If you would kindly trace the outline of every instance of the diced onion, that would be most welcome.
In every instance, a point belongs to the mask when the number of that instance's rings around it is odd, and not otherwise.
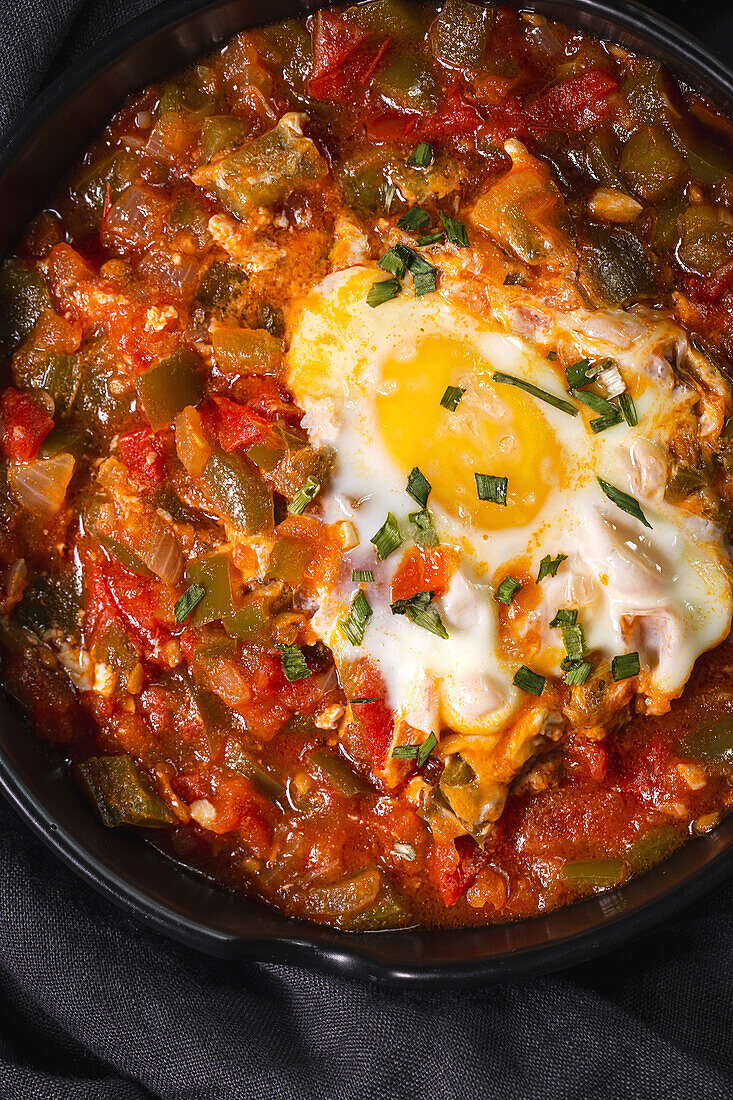
[[[67,453],[60,453],[52,458],[35,460],[25,463],[9,463],[7,474],[8,484],[13,495],[21,506],[39,517],[50,517],[56,514],[63,504],[68,486],[73,474],[75,462],[73,456]]]
[[[178,540],[165,522],[154,511],[144,516],[145,524],[135,525],[136,530],[127,532],[125,538],[126,543],[138,556],[151,572],[167,583],[176,584],[180,578],[183,570],[183,555]]]

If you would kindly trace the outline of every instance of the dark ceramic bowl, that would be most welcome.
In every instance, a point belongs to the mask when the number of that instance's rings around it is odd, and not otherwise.
[[[733,814],[708,836],[694,840],[658,867],[612,892],[531,920],[466,930],[404,930],[366,934],[348,934],[287,917],[257,901],[232,894],[169,859],[131,832],[107,830],[97,821],[68,778],[64,766],[30,730],[12,703],[0,694],[0,785],[11,803],[48,846],[101,893],[149,925],[191,947],[223,957],[295,964],[405,986],[482,983],[532,975],[580,962],[644,932],[723,882],[733,868]],[[264,7],[255,0],[203,4],[194,0],[172,0],[123,30],[78,68],[63,75],[30,110],[11,135],[0,157],[0,255],[10,249],[25,225],[99,133],[127,96],[217,47],[243,28],[307,11],[297,0],[279,0]],[[733,75],[699,44],[666,20],[627,0],[539,0],[523,4],[596,35],[618,41],[633,50],[656,56],[733,117]]]

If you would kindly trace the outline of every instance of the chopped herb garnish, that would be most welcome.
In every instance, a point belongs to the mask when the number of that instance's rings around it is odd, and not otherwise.
[[[434,597],[434,591],[425,591],[404,599],[399,599],[390,604],[393,615],[404,615],[415,624],[431,632],[444,639],[448,639],[448,634],[437,611],[430,607]]]
[[[396,278],[390,278],[373,283],[367,294],[367,303],[374,308],[395,298],[399,294],[401,287],[399,280]]]
[[[605,416],[613,415],[620,417],[619,409],[603,397],[591,391],[582,390],[575,388],[571,388],[570,392],[572,396],[589,407],[595,412]]]
[[[558,568],[563,561],[567,559],[567,555],[563,554],[559,554],[555,559],[551,559],[550,555],[547,555],[541,559],[536,583],[540,583],[547,575],[554,577],[557,575]]]
[[[442,243],[445,238],[445,234],[439,230],[435,230],[417,239],[417,245],[421,247],[425,247],[433,245],[433,244]]]
[[[415,744],[411,744],[409,745],[400,745],[394,747],[391,756],[397,759],[413,759],[417,758],[420,745]]]
[[[565,647],[568,659],[574,662],[582,660],[587,650],[584,633],[582,626],[577,622],[574,624],[562,624],[562,630],[563,642]]]
[[[591,671],[592,666],[589,662],[580,660],[565,672],[564,681],[569,686],[581,685],[585,683]]]
[[[297,515],[301,514],[318,493],[321,487],[320,483],[316,478],[309,476],[303,485],[296,493],[286,510],[292,515]]]
[[[634,400],[630,393],[624,392],[619,397],[619,405],[624,418],[629,426],[634,426],[638,425],[638,416]]]
[[[414,541],[420,546],[424,548],[435,546],[439,544],[439,539],[434,524],[431,512],[426,508],[418,512],[410,513],[408,517],[410,521],[415,527]]]
[[[565,373],[567,382],[569,389],[572,389],[589,385],[593,382],[596,369],[590,367],[590,363],[588,359],[582,359],[565,368]]]
[[[414,206],[398,218],[397,227],[408,232],[414,232],[421,229],[429,224],[430,218],[427,212],[418,206]]]
[[[372,570],[352,570],[352,582],[357,583],[369,583],[374,581],[374,575]]]
[[[354,646],[362,646],[366,625],[373,612],[364,591],[360,589],[355,595],[352,601],[347,619],[339,623],[341,631]]]
[[[638,652],[632,652],[614,657],[611,664],[611,670],[613,678],[616,682],[638,675],[640,671],[640,662]]]
[[[182,624],[205,595],[205,589],[194,581],[187,589],[181,597],[174,603],[174,615],[176,623]]]
[[[646,518],[637,500],[633,497],[602,479],[598,476],[597,480],[602,490],[609,500],[610,500],[626,513],[637,519],[650,530],[652,526]]]
[[[294,682],[311,676],[311,672],[308,668],[302,653],[298,646],[293,644],[289,645],[278,645],[277,647],[281,652],[281,656],[283,672],[286,678],[290,682]]]
[[[434,267],[431,271],[423,272],[413,273],[413,284],[415,297],[430,293],[437,291],[437,280],[438,272]]]
[[[392,275],[398,279],[402,279],[407,271],[408,263],[412,250],[401,244],[397,244],[389,249],[377,262],[377,266]]]
[[[414,846],[408,843],[396,842],[393,847],[392,851],[395,856],[412,861],[416,858],[416,854]]]
[[[576,609],[559,608],[549,626],[552,628],[564,625],[574,625],[577,623],[578,613]]]
[[[613,413],[596,418],[590,421],[590,427],[594,434],[597,434],[621,423],[623,418],[618,410]]]
[[[443,395],[440,402],[441,406],[451,411],[455,411],[466,390],[462,387],[448,386]]]
[[[417,761],[418,767],[424,766],[423,765],[432,751],[436,746],[438,742],[437,738],[434,733],[431,732],[422,744],[420,745],[417,756]]]
[[[544,690],[545,682],[545,677],[537,674],[525,666],[520,666],[515,675],[513,681],[513,685],[536,696],[540,696]]]
[[[518,591],[521,590],[522,585],[508,574],[497,588],[494,594],[495,601],[509,605]]]
[[[396,190],[395,184],[390,184],[385,188],[384,199],[384,208],[386,213],[390,212],[391,207]]]
[[[426,142],[420,142],[413,151],[407,161],[408,166],[415,167],[427,167],[431,162],[433,158],[433,150],[431,145]]]
[[[504,506],[507,504],[507,500],[508,478],[494,475],[479,473],[475,473],[475,477],[478,499],[488,501]]]
[[[492,376],[493,381],[503,384],[512,385],[572,416],[576,416],[579,412],[575,407],[565,400],[554,395],[519,378],[499,372],[494,372]]]
[[[420,506],[423,510],[426,508],[429,495],[431,491],[431,484],[418,468],[414,467],[408,476],[406,491]]]
[[[370,540],[375,547],[378,556],[380,560],[384,560],[395,550],[402,544],[402,539],[396,519],[392,513],[388,513],[386,520],[382,526]]]
[[[349,700],[350,704],[373,704],[377,702],[377,697],[354,697]]]
[[[469,239],[464,225],[460,222],[450,217],[440,213],[439,216],[449,242],[460,247],[469,247]]]

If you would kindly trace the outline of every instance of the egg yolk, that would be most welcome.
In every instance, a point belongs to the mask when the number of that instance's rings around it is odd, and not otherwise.
[[[408,471],[417,465],[432,485],[431,503],[438,503],[446,512],[479,529],[499,529],[522,526],[532,521],[540,510],[552,486],[557,483],[562,455],[557,441],[536,400],[516,388],[492,382],[493,365],[467,346],[450,338],[426,334],[410,358],[391,358],[385,362],[377,397],[377,412],[384,444],[400,467]],[[478,498],[475,473],[508,477],[507,507]],[[467,390],[454,412],[439,404],[448,385],[463,385]]]

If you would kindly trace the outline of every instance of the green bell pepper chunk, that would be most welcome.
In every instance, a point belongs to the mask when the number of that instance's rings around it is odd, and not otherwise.
[[[286,802],[286,794],[284,786],[266,769],[260,765],[249,755],[241,744],[235,741],[229,741],[226,747],[224,758],[224,762],[231,770],[249,780],[257,790],[267,798],[281,805]]]
[[[204,589],[204,596],[195,607],[190,617],[191,623],[198,626],[221,619],[232,613],[234,609],[229,554],[224,551],[217,551],[203,558],[189,561],[186,568],[186,580],[188,585],[195,583]]]
[[[652,202],[657,202],[669,192],[681,178],[685,170],[685,162],[666,133],[659,128],[646,126],[631,135],[624,147],[621,155],[620,168],[625,178],[632,188],[645,199]]]
[[[383,36],[389,36],[394,39],[405,39],[411,41],[418,41],[424,37],[428,20],[424,10],[419,6],[405,3],[401,0],[370,0],[366,3],[361,3],[346,10],[344,14],[347,20]]]
[[[575,887],[603,889],[618,885],[626,875],[627,866],[624,860],[613,858],[606,859],[571,861],[567,861],[562,868],[561,876],[565,884]]]
[[[207,309],[215,309],[224,310],[241,291],[248,278],[246,272],[238,266],[217,261],[213,263],[204,276],[196,294],[196,300]]]
[[[116,622],[112,622],[105,630],[100,639],[95,643],[93,653],[95,662],[106,664],[118,673],[118,678],[122,686],[126,687],[129,675],[138,663],[138,655],[122,627]]]
[[[90,439],[85,432],[76,429],[54,428],[44,440],[40,449],[41,456],[45,458],[51,458],[63,453],[69,453],[78,461],[83,455]]]
[[[397,58],[383,70],[378,72],[372,82],[372,87],[387,100],[404,109],[419,111],[425,113],[433,113],[438,108],[439,86],[435,71],[415,55],[406,54]]]
[[[345,926],[352,932],[377,931],[401,926],[409,922],[410,914],[397,890],[385,876],[380,874],[380,884],[376,899],[372,904],[358,912],[348,915]]]
[[[674,93],[669,78],[660,62],[649,61],[642,69],[638,70],[623,83],[621,89],[640,124],[668,125],[680,114],[672,99]]]
[[[117,394],[111,391],[110,382],[115,374],[113,357],[107,345],[100,342],[81,353],[81,378],[74,405],[75,416],[95,438],[107,438],[129,420],[133,412],[134,402],[134,389]]]
[[[480,68],[483,59],[492,18],[492,11],[490,7],[461,0],[446,0],[432,28],[432,45],[435,56],[442,62],[461,68]]]
[[[84,513],[83,519],[85,530],[91,535],[114,557],[127,569],[143,577],[152,577],[152,573],[137,555],[129,548],[117,539],[102,532],[97,525],[98,514],[104,499],[101,495],[94,495]]]
[[[653,827],[636,839],[625,853],[625,860],[635,875],[654,866],[669,856],[684,843],[684,837],[674,826],[664,824]]]
[[[51,354],[46,362],[40,387],[49,392],[54,401],[57,414],[63,415],[69,412],[75,400],[81,381],[82,372],[81,357],[73,354]]]
[[[639,299],[654,297],[657,292],[657,276],[654,261],[637,237],[625,230],[595,225],[587,229],[587,242],[581,250],[580,276],[582,284],[605,305],[623,307]]]
[[[121,150],[96,161],[84,169],[72,184],[71,191],[72,198],[76,204],[82,208],[85,216],[96,229],[100,227],[107,200],[108,188],[110,199],[113,203],[127,187],[137,178],[139,163],[135,155],[125,150]]]
[[[322,483],[328,472],[333,458],[328,452],[314,450],[306,440],[285,429],[276,427],[273,438],[259,441],[246,450],[247,456],[257,467],[265,472],[274,488],[288,499],[292,498],[310,475]]]
[[[201,133],[200,146],[202,163],[208,163],[218,154],[232,149],[241,144],[251,134],[251,126],[247,120],[230,115],[216,115],[205,119]]]
[[[269,602],[255,595],[246,600],[241,607],[224,616],[222,620],[225,629],[232,637],[251,643],[267,644],[271,639],[271,619]]]
[[[277,540],[271,554],[268,564],[266,578],[270,580],[278,578],[294,588],[300,584],[314,554],[314,548],[311,543],[301,539],[285,536]]]
[[[656,209],[656,217],[652,237],[652,246],[656,249],[672,250],[680,238],[679,225],[680,220],[686,208],[686,203],[682,194],[666,198]]]
[[[682,231],[677,253],[680,260],[688,269],[702,276],[708,276],[729,260],[733,243],[733,231],[721,219],[716,208],[701,204],[693,204],[688,206],[682,219]]]
[[[188,405],[196,406],[201,399],[203,382],[198,358],[189,350],[181,348],[155,365],[136,380],[137,393],[153,432],[171,425],[177,415]]]
[[[592,135],[588,142],[586,151],[588,166],[595,180],[604,186],[626,191],[618,169],[618,160],[611,133],[604,129]]]
[[[300,95],[305,94],[307,82],[312,66],[312,44],[310,36],[302,24],[292,19],[287,19],[263,28],[260,32],[265,42],[266,53],[264,55],[267,61],[277,64],[281,70],[285,86],[291,88]]]
[[[42,313],[52,308],[49,292],[41,276],[27,264],[18,259],[10,258],[0,265],[0,351],[9,354],[13,352],[29,337]]]
[[[692,758],[713,763],[730,763],[733,759],[733,715],[725,715],[717,720],[702,724],[684,738],[681,744],[682,751]]]
[[[283,351],[282,342],[274,337],[265,329],[246,329],[234,326],[221,325],[212,329],[212,344],[217,365],[223,373],[250,374],[279,374]]]
[[[133,825],[150,828],[160,828],[175,824],[177,819],[162,798],[152,790],[129,755],[122,754],[115,756],[92,757],[77,766],[76,773],[85,793],[97,810],[104,825],[111,827],[123,825]]]
[[[373,793],[373,789],[368,782],[355,772],[339,754],[325,746],[310,753],[309,760],[335,789],[349,797],[365,794]]]
[[[46,631],[53,628],[59,629],[67,636],[78,636],[80,629],[79,614],[83,606],[84,592],[80,575],[70,570],[57,573],[42,574],[33,578],[24,591],[22,598],[11,614],[13,621],[40,637]]]
[[[216,449],[205,466],[204,476],[225,520],[244,534],[258,534],[272,531],[274,524],[274,515],[272,495],[256,466],[248,459],[233,453],[228,454]]]

